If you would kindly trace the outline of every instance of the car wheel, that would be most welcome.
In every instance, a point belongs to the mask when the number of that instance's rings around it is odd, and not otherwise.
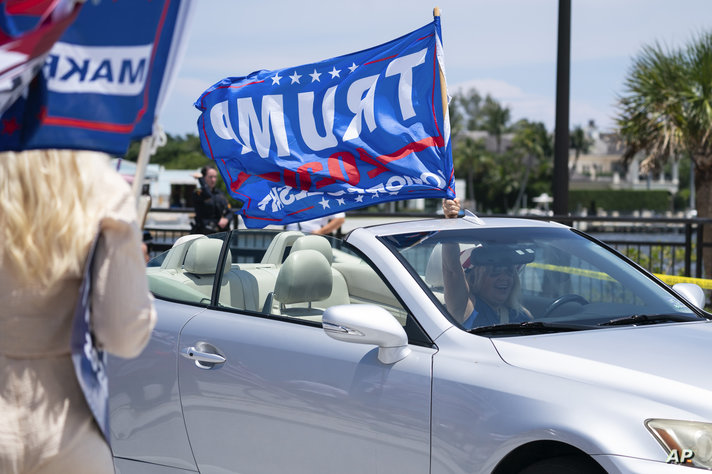
[[[605,474],[605,471],[594,461],[584,457],[576,456],[567,456],[541,460],[534,463],[522,469],[519,474]]]

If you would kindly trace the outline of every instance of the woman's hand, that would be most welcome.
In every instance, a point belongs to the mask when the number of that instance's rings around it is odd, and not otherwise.
[[[457,218],[460,210],[460,202],[458,198],[450,200],[451,199],[444,199],[442,205],[443,210],[445,218]]]

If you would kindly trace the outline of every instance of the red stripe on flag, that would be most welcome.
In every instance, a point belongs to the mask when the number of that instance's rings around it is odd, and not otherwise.
[[[394,58],[395,57],[397,57],[397,55],[393,55],[391,56],[379,59],[374,60],[369,62],[364,63],[364,65],[368,65],[376,63],[382,61]]]
[[[5,10],[12,15],[32,15],[41,17],[39,21],[42,21],[51,14],[59,0],[7,0]]]
[[[289,216],[298,214],[302,212],[310,210],[314,208],[314,206],[309,206],[309,207],[292,212],[288,214]]]
[[[77,119],[62,117],[58,117],[46,116],[42,123],[47,125],[80,128],[91,130],[118,133],[130,133],[134,128],[133,124],[117,124]]]

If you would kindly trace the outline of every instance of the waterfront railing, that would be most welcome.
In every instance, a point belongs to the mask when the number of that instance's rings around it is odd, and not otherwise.
[[[573,216],[516,216],[531,219],[556,221],[587,233],[597,238],[653,273],[700,278],[705,278],[703,261],[704,249],[712,247],[712,219],[699,218],[646,217]],[[154,208],[149,211],[149,217],[144,228],[152,236],[148,243],[150,254],[155,255],[167,249],[180,237],[189,233],[193,210],[188,208]],[[379,222],[391,222],[402,219],[441,217],[435,214],[417,213],[378,213],[362,211],[352,211],[347,214],[348,229],[363,225],[369,225]],[[274,231],[266,231],[263,240],[255,233],[244,250],[246,257],[258,262],[267,247]],[[235,215],[232,228],[236,227],[239,221]],[[499,215],[479,215],[483,218],[503,216]],[[705,242],[705,234],[709,236],[709,242]]]

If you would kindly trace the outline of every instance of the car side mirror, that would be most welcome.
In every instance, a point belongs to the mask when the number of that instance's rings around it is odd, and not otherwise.
[[[380,306],[369,304],[348,304],[333,306],[325,310],[322,317],[323,328],[326,334],[337,340],[354,343],[365,344],[373,344],[378,346],[378,360],[385,364],[393,364],[405,358],[410,352],[406,332],[393,315]]]
[[[704,309],[705,301],[705,297],[704,290],[699,285],[692,283],[676,283],[672,288],[681,296],[686,300],[698,308]]]

